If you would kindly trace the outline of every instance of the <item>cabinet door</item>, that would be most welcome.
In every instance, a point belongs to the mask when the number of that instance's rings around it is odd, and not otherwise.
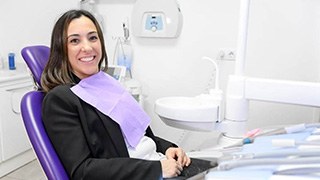
[[[21,99],[24,94],[32,89],[32,83],[28,82],[29,83],[23,83],[15,85],[0,89],[0,100],[1,98],[0,105],[0,127],[2,155],[2,161],[8,160],[8,159],[13,157],[31,148],[24,126],[21,115],[20,108],[20,103]]]

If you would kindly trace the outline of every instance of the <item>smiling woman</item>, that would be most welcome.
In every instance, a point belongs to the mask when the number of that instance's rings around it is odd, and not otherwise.
[[[154,135],[149,125],[151,120],[138,103],[122,86],[118,81],[101,70],[101,65],[104,60],[107,68],[107,58],[101,29],[95,18],[89,12],[82,10],[70,10],[61,16],[54,27],[51,40],[51,50],[49,59],[42,75],[42,85],[46,93],[42,108],[42,115],[45,127],[54,147],[71,179],[146,179],[172,178],[181,175],[191,176],[210,167],[208,161],[205,167],[198,168],[198,163],[203,165],[202,160],[191,160],[182,149],[172,143]],[[188,168],[197,169],[197,171],[188,172]]]

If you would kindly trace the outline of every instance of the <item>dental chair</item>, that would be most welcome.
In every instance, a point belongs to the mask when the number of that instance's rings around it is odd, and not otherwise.
[[[31,72],[36,85],[37,89],[29,92],[24,95],[21,101],[20,107],[23,121],[30,141],[37,157],[43,170],[46,175],[48,180],[69,180],[68,176],[58,156],[55,151],[47,134],[44,127],[41,116],[42,102],[45,94],[41,90],[41,84],[40,80],[42,72],[46,64],[49,57],[50,49],[49,47],[41,45],[37,46],[30,46],[26,47],[21,50],[21,54]]]

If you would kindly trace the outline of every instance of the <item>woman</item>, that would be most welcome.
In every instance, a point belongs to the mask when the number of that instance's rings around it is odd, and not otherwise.
[[[107,58],[102,31],[97,21],[89,12],[82,10],[70,10],[62,15],[54,26],[51,39],[51,50],[49,60],[42,74],[41,83],[43,90],[46,94],[43,102],[42,115],[46,130],[68,174],[71,179],[87,179],[91,180],[108,179],[156,179],[178,177],[181,173],[188,174],[187,169],[192,169],[190,158],[185,154],[183,150],[172,143],[155,136],[150,129],[150,119],[129,93],[124,90],[118,82],[101,70],[103,66],[107,68]],[[197,173],[208,168],[208,163],[201,167],[196,167]],[[200,161],[193,159],[193,165]]]

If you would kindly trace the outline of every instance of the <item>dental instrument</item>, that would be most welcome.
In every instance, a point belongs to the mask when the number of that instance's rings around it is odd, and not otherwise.
[[[272,145],[276,147],[295,147],[301,145],[316,146],[320,146],[320,142],[318,141],[319,142],[307,141],[299,141],[292,139],[273,139],[272,141]]]
[[[223,162],[218,165],[217,169],[222,171],[229,170],[240,167],[251,166],[256,166],[263,165],[261,166],[270,165],[290,165],[313,164],[320,164],[320,157],[301,157],[303,158],[287,159],[270,158],[254,159],[248,159],[239,161],[237,160]]]
[[[310,134],[314,135],[320,135],[320,129],[316,129],[315,131]]]
[[[238,160],[253,159],[272,158],[278,158],[283,157],[281,158],[290,157],[319,157],[320,155],[320,149],[306,150],[288,149],[290,150],[280,150],[272,152],[268,152],[252,153],[235,153],[230,155],[226,155],[219,158],[218,157],[218,162],[222,162],[232,160]]]
[[[253,137],[266,136],[282,134],[286,134],[291,133],[300,132],[306,129],[306,124],[299,124],[290,126],[286,127],[283,127],[267,131],[259,133]]]
[[[130,78],[132,78],[131,70],[132,64],[132,59],[133,57],[132,52],[132,47],[129,38],[129,30],[128,25],[127,23],[123,23],[122,26],[123,26],[124,38],[123,40],[119,39],[118,50],[117,64],[121,66],[125,66],[127,68],[127,72]]]
[[[130,79],[131,77],[132,79],[131,67],[132,69],[133,49],[130,42],[130,35],[129,31],[128,22],[126,23],[123,22],[122,25],[123,33],[123,37],[116,37],[116,43],[114,51],[113,60],[113,64],[115,64],[119,66],[123,66],[126,67],[126,77]]]
[[[295,168],[280,170],[275,171],[273,174],[278,175],[300,175],[313,174],[317,174],[315,173],[319,174],[320,172],[320,167],[298,167],[300,168]]]
[[[124,86],[139,103],[142,107],[143,105],[143,98],[141,84],[140,82],[133,78],[132,72],[133,54],[133,49],[130,40],[129,24],[129,20],[127,18],[126,22],[122,22],[123,37],[114,37],[112,38],[116,40],[116,43],[113,56],[113,65],[108,65],[111,67],[120,67],[117,69],[121,69],[124,68],[124,74],[125,75],[121,74],[120,78],[121,77],[120,81]],[[123,72],[122,69],[121,72]]]
[[[228,146],[223,147],[223,149],[233,148],[239,146],[244,146],[242,145],[253,143],[255,138],[263,136],[268,136],[282,134],[286,134],[300,132],[305,130],[308,128],[320,127],[320,123],[313,123],[307,124],[303,123],[303,124],[292,125],[287,127],[283,127],[269,130],[262,131],[261,129],[255,129],[247,133],[247,137],[244,138],[235,143]]]
[[[305,128],[320,128],[320,123],[308,123],[304,125],[307,127]]]
[[[278,128],[264,131],[260,131],[256,133],[253,137],[267,136],[274,135],[283,134],[287,134],[301,132],[309,128],[316,128],[320,127],[320,123],[301,123],[303,124],[298,124],[285,127]]]

